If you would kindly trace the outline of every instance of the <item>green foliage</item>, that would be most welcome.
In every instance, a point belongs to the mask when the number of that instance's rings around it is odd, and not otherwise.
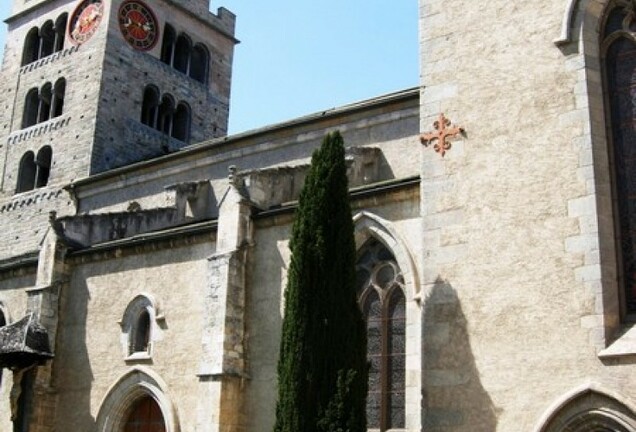
[[[285,297],[285,311],[278,369],[278,398],[274,432],[366,432],[365,410],[367,387],[366,334],[364,322],[356,301],[355,284],[355,246],[347,182],[343,140],[339,132],[326,135],[321,147],[314,153],[310,170],[300,197],[290,243],[292,254]]]

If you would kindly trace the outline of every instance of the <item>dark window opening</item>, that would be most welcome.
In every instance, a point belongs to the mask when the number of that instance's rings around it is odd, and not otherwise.
[[[191,66],[190,71],[190,76],[194,79],[202,83],[206,83],[208,70],[209,56],[206,48],[202,44],[197,44],[194,48],[192,52]]]
[[[49,120],[51,112],[52,96],[52,87],[50,83],[46,83],[42,89],[39,96],[39,109],[38,122],[44,122]]]
[[[172,137],[183,142],[187,142],[189,138],[190,120],[190,109],[185,103],[180,103],[178,106],[174,116],[172,133]]]
[[[35,157],[33,152],[30,151],[24,154],[20,162],[18,176],[18,181],[17,185],[16,192],[17,193],[28,191],[34,189],[35,185],[35,180],[37,168],[35,162]]]
[[[49,56],[54,52],[56,35],[52,21],[47,21],[42,27],[40,33],[41,37],[39,58],[43,58]]]
[[[162,42],[161,61],[169,65],[173,64],[176,36],[175,30],[168,24],[165,25],[163,40]]]
[[[174,103],[171,97],[167,95],[163,97],[160,107],[159,105],[159,112],[158,117],[159,117],[157,129],[162,132],[168,135],[172,134],[173,119],[174,111]]]
[[[135,403],[127,416],[123,431],[124,432],[166,432],[166,427],[164,418],[158,403],[150,396],[146,395]]]
[[[27,34],[25,41],[23,52],[22,62],[22,66],[26,65],[35,61],[39,59],[40,45],[40,40],[39,29],[36,27],[30,30]]]
[[[133,330],[134,332],[132,340],[132,345],[131,349],[132,353],[141,352],[147,352],[148,350],[150,339],[150,316],[147,310],[141,312],[138,318],[135,326]]]
[[[181,33],[177,39],[175,47],[173,66],[175,69],[185,74],[189,74],[191,55],[192,45],[188,37]]]
[[[62,115],[63,111],[65,94],[66,85],[66,81],[64,78],[60,78],[55,84],[51,109],[51,117],[54,118]]]
[[[36,174],[35,187],[38,188],[46,186],[48,183],[51,167],[52,154],[52,150],[50,146],[45,146],[38,152],[36,160]]]
[[[55,26],[55,34],[54,51],[57,52],[63,50],[64,46],[66,30],[68,17],[68,14],[64,13],[65,14],[60,15],[56,21]]]
[[[38,121],[39,99],[39,92],[37,88],[32,88],[27,94],[26,98],[23,118],[22,127],[25,128],[35,125]]]
[[[142,109],[141,122],[146,125],[155,128],[157,124],[158,117],[159,103],[159,91],[154,87],[150,86],[145,89],[143,99],[142,105]]]

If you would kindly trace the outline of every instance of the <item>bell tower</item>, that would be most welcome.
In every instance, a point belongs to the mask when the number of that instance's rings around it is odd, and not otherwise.
[[[13,0],[12,16],[7,19],[8,31],[0,82],[3,108],[0,112],[0,223],[9,229],[16,227],[7,243],[13,253],[37,249],[37,238],[43,233],[37,227],[39,219],[45,227],[48,211],[56,211],[61,215],[73,212],[71,199],[61,188],[74,180],[172,152],[190,144],[227,134],[233,51],[237,41],[234,37],[235,16],[223,7],[212,13],[206,0]],[[21,223],[8,215],[19,207],[22,221],[30,211],[28,229],[23,232]]]

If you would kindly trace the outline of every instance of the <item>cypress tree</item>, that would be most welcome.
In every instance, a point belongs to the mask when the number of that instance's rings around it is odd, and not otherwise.
[[[274,432],[366,432],[367,363],[366,358],[366,328],[356,300],[355,283],[355,247],[346,173],[343,139],[337,131],[325,137],[321,146],[312,156],[311,168],[300,196],[290,243],[292,255],[285,294],[285,310],[278,368],[278,398]]]

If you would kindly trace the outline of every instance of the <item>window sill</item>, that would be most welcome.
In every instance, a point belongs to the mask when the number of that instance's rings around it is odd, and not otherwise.
[[[66,57],[79,50],[79,46],[72,46],[62,50],[22,66],[21,66],[20,70],[20,74],[24,74],[38,69],[43,66],[56,61],[61,58]]]
[[[633,323],[626,323],[619,331],[618,337],[605,349],[598,353],[598,357],[602,359],[607,359],[624,356],[636,355],[636,325]]]
[[[152,356],[147,352],[136,352],[131,354],[123,360],[127,363],[152,363]]]

